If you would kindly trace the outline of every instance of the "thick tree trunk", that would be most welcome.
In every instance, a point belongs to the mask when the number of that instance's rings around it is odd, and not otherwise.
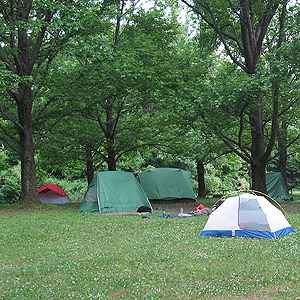
[[[204,163],[200,161],[197,160],[197,173],[198,189],[198,193],[197,197],[200,198],[205,198],[206,196],[205,178],[205,176]]]
[[[107,162],[109,171],[116,171],[116,162],[114,152],[113,150],[109,151],[108,152],[108,157]]]
[[[21,192],[20,201],[22,204],[35,205],[40,205],[41,203],[39,198],[38,191],[36,173],[36,162],[35,164],[33,145],[32,138],[30,132],[27,132],[27,137],[24,137],[23,142],[21,142],[22,146],[22,150],[20,155],[21,163]]]
[[[21,192],[20,201],[22,204],[37,205],[41,204],[38,193],[37,181],[36,174],[36,165],[34,155],[33,131],[32,128],[32,109],[33,97],[31,88],[29,85],[24,83],[25,84],[20,84],[18,92],[16,96],[18,105],[19,119],[20,152],[19,152],[21,163],[21,173],[22,177],[21,182]]]
[[[107,101],[106,110],[106,129],[107,149],[107,160],[108,168],[111,172],[116,170],[116,164],[115,143],[115,139],[114,141],[115,133],[115,121],[113,115],[114,100],[110,97]]]
[[[252,176],[252,189],[267,194],[266,177],[266,168],[267,160],[265,148],[264,135],[264,129],[262,115],[262,100],[263,96],[259,95],[257,98],[256,104],[250,111],[251,134],[252,138],[251,152],[252,160],[251,164]]]
[[[116,156],[114,146],[114,140],[112,139],[109,140],[109,145],[107,149],[107,162],[109,171],[115,171],[116,169]]]
[[[252,188],[253,190],[261,192],[265,194],[269,194],[267,193],[266,176],[266,163],[262,162],[255,164],[251,164],[252,178]]]

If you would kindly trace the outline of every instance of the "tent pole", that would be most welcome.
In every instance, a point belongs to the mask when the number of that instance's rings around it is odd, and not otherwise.
[[[148,198],[147,197],[148,202],[150,205],[150,207],[153,213],[153,208]]]
[[[97,192],[97,199],[99,212],[101,215],[101,211],[99,197]]]

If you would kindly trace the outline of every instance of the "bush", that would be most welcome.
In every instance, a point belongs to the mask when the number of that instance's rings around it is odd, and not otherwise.
[[[4,170],[0,171],[0,203],[3,204],[5,203],[10,204],[19,202],[19,197],[21,190],[21,171],[20,164],[19,164],[15,166],[9,166],[9,168]]]
[[[78,202],[82,202],[86,191],[87,189],[87,183],[86,179],[81,179],[73,180],[75,179],[70,180],[66,178],[64,179],[60,179],[50,176],[43,176],[43,178],[39,178],[38,183],[39,187],[45,184],[52,183],[57,185],[64,189],[65,191],[68,195],[70,202],[74,203]]]

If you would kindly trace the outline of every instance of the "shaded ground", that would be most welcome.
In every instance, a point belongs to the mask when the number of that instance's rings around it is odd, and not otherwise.
[[[58,205],[48,204],[43,204],[40,206],[27,207],[21,206],[17,204],[5,205],[0,205],[0,215],[15,215],[35,212],[36,213],[42,213],[51,211],[62,212],[67,212],[65,211],[73,212],[78,210],[82,203],[71,203],[69,204]],[[182,206],[185,213],[193,211],[194,204],[194,200],[185,199],[181,200],[175,199],[177,200],[152,200],[151,204],[154,211],[165,211],[170,214],[171,213],[179,213]],[[293,201],[278,201],[278,204],[272,203],[276,206],[281,208],[287,213],[300,213],[300,200],[292,202]],[[199,202],[206,206],[211,208],[220,198],[208,198],[206,199],[198,199]]]

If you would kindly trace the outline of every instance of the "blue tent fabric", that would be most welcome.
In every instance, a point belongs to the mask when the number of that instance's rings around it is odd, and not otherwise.
[[[233,230],[235,231],[229,230],[208,230],[202,231],[200,235],[198,236],[210,236],[229,237],[237,236],[240,237],[260,238],[264,238],[275,239],[283,236],[289,233],[295,232],[293,228],[292,227],[288,227],[282,229],[275,232],[258,231],[244,230]]]

